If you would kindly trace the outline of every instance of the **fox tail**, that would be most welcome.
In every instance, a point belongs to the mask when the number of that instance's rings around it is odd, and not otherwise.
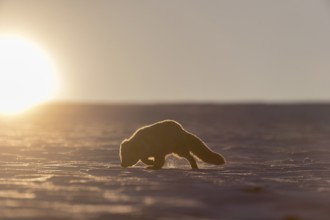
[[[186,143],[189,150],[196,156],[203,161],[207,163],[217,165],[221,165],[225,164],[225,160],[223,156],[209,149],[205,143],[200,139],[194,135],[186,131]]]

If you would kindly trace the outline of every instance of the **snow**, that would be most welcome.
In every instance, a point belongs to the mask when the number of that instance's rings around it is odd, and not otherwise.
[[[117,106],[87,105],[49,105],[18,118],[0,118],[0,219],[7,219],[187,219],[302,220],[309,219],[328,220],[330,215],[330,143],[330,106],[324,105],[148,105]],[[146,170],[141,162],[133,168],[121,169],[118,154],[120,142],[131,135],[138,127],[164,119],[173,119],[178,121],[188,130],[202,138],[211,148],[224,156],[228,163],[224,166],[214,166],[199,162],[200,170],[191,170],[187,161],[172,156],[168,156],[163,170]]]

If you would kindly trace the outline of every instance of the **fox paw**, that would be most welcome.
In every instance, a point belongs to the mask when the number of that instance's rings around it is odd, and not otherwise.
[[[161,167],[149,166],[147,167],[146,168],[146,169],[153,170],[157,170],[161,169]]]

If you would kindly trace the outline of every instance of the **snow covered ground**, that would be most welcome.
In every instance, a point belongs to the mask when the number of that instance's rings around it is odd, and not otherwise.
[[[0,219],[192,219],[257,220],[261,219],[278,220],[328,220],[330,215],[330,106],[326,105],[159,105],[152,106],[134,105],[111,106],[93,105],[57,105],[45,106],[24,116],[14,118],[0,117]],[[225,166],[214,166],[199,162],[200,170],[191,170],[187,161],[172,156],[168,157],[164,170],[145,170],[142,163],[131,169],[121,169],[118,155],[119,145],[122,140],[130,136],[138,127],[165,119],[173,119],[178,121],[187,129],[200,137],[214,150],[222,154],[228,162]]]

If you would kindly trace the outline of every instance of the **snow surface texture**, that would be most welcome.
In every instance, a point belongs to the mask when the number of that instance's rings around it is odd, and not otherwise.
[[[328,220],[330,215],[330,105],[301,105],[273,106],[251,105],[169,105],[147,106],[99,106],[77,105],[50,105],[21,118],[0,118],[0,219],[191,219],[302,220],[306,219]],[[121,169],[118,154],[120,142],[131,135],[138,127],[164,119],[173,119],[178,121],[189,131],[193,132],[206,142],[210,148],[224,155],[228,163],[226,166],[214,166],[199,162],[199,170],[191,170],[188,161],[169,156],[163,170],[146,170],[143,163],[129,169]]]

